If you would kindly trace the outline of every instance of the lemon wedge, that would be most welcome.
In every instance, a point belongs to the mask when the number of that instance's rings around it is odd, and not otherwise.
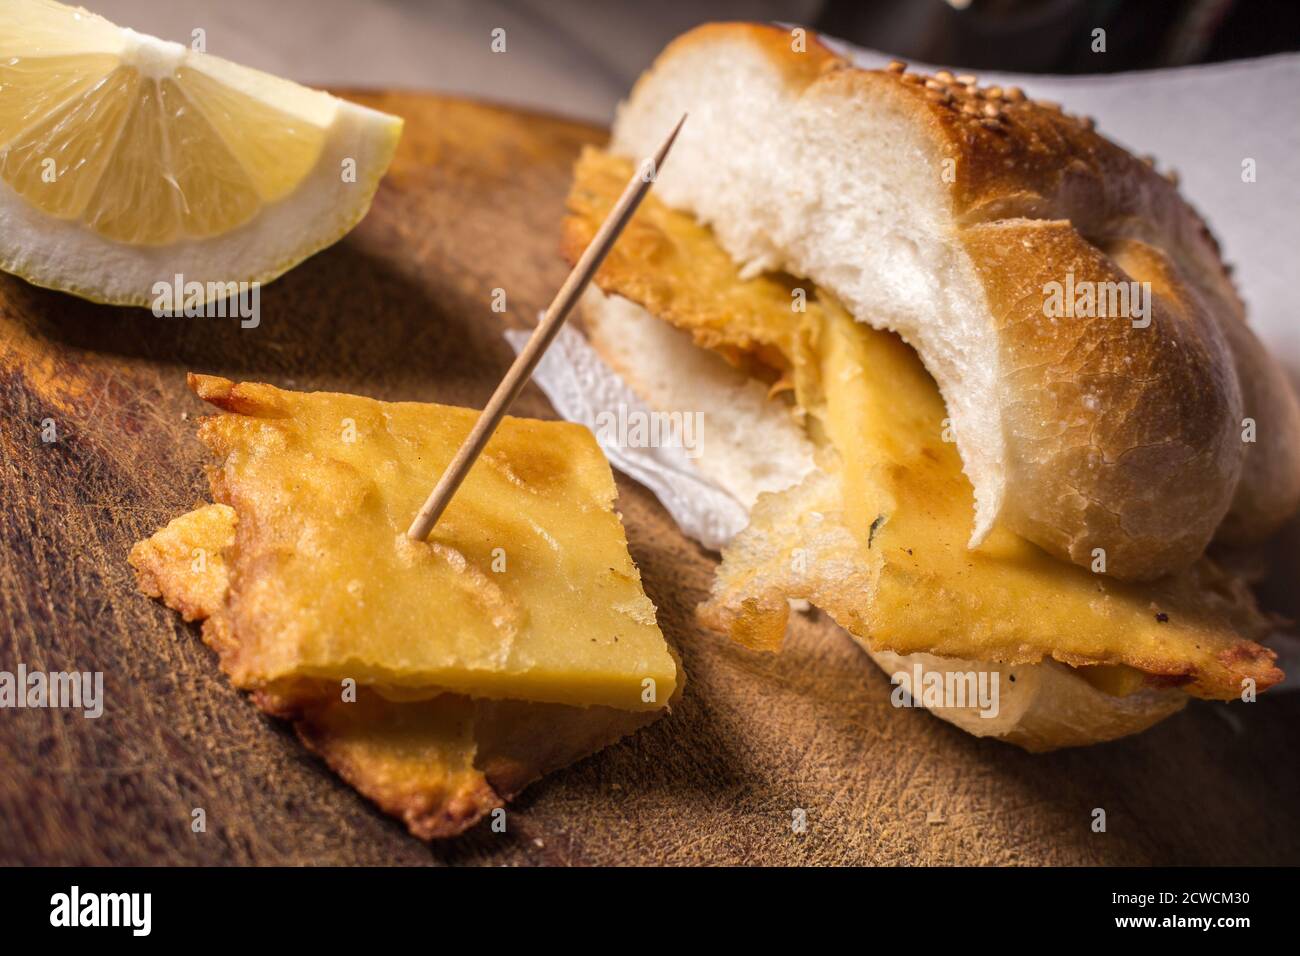
[[[34,283],[105,303],[147,305],[155,300],[154,285],[179,277],[209,287],[269,281],[350,231],[364,216],[397,147],[402,120],[196,50],[119,27],[90,12],[48,0],[0,1],[0,268]]]

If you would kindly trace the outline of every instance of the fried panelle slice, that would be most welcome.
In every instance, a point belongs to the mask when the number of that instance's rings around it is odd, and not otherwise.
[[[1246,586],[1203,558],[1186,572],[1134,586],[1053,558],[1006,529],[996,529],[978,550],[965,547],[973,493],[953,443],[943,441],[946,411],[940,394],[913,351],[895,336],[860,325],[827,300],[802,340],[806,356],[795,374],[800,403],[820,422],[836,453],[798,487],[760,498],[749,526],[725,552],[711,598],[700,610],[704,622],[751,646],[774,648],[783,640],[790,597],[816,603],[871,649],[1013,664],[1052,659],[1074,666],[1123,665],[1143,672],[1152,687],[1180,687],[1195,696],[1218,699],[1239,697],[1248,678],[1261,690],[1283,679],[1272,652],[1254,641],[1269,630]]]
[[[338,689],[316,684],[314,696],[300,692],[287,698],[259,692],[252,696],[271,715],[293,719],[299,738],[340,776],[387,813],[403,820],[412,834],[424,840],[455,836],[539,777],[606,747],[656,719],[660,713],[505,701],[477,701],[454,693],[408,703],[390,702],[367,688],[359,688],[355,703],[343,702]],[[228,505],[208,505],[179,517],[133,548],[130,557],[141,590],[181,612],[185,620],[204,620],[204,639],[227,661],[233,636],[223,616],[229,578],[224,553],[235,541],[236,514]]]
[[[479,697],[657,711],[675,691],[678,670],[643,590],[613,503],[617,492],[609,466],[589,430],[572,424],[505,418],[427,542],[411,542],[404,530],[477,417],[474,410],[419,403],[384,403],[353,395],[293,392],[205,376],[190,376],[191,388],[227,413],[203,420],[199,437],[221,461],[210,473],[214,497],[239,514],[227,614],[237,638],[228,669],[239,687],[273,689],[288,681],[353,679],[400,700],[449,691]]]

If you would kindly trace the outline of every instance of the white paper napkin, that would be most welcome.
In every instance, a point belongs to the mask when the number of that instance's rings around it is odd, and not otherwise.
[[[631,413],[649,417],[650,409],[602,360],[581,334],[567,325],[563,327],[535,370],[533,378],[562,417],[590,428],[612,465],[653,491],[684,533],[710,549],[718,550],[748,523],[747,511],[735,498],[703,476],[682,447],[632,447],[618,442],[598,426],[598,416],[621,406]],[[533,333],[522,330],[507,330],[504,336],[518,354]]]

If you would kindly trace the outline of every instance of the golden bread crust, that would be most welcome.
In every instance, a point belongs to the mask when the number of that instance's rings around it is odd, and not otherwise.
[[[1242,467],[1241,400],[1229,350],[1219,325],[1158,250],[1135,240],[1118,240],[1108,254],[1086,242],[1068,222],[1017,219],[972,226],[963,231],[966,244],[989,297],[1001,343],[1004,432],[1007,438],[1007,493],[1001,517],[1008,527],[1057,556],[1087,567],[1103,556],[1105,573],[1124,579],[1149,579],[1189,565],[1202,554],[1226,513]],[[1152,282],[1150,327],[1136,329],[1127,319],[1048,319],[1043,315],[1041,288],[1067,274],[1095,283],[1127,283],[1133,275]]]

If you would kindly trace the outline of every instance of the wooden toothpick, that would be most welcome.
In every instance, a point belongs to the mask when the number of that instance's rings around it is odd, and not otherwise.
[[[530,377],[572,309],[648,191],[686,119],[684,115],[652,157],[648,171],[644,164],[634,174],[618,201],[557,293],[533,334],[493,394],[470,432],[445,470],[407,531],[411,540],[424,540],[435,525],[504,416]]]

